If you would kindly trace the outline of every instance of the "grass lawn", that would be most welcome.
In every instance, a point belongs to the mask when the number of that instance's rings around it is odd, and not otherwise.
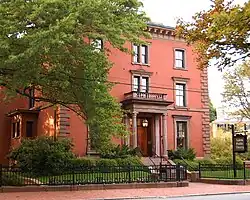
[[[55,176],[45,176],[37,178],[38,180],[44,184],[67,184],[77,183],[81,184],[94,183],[111,183],[115,182],[119,183],[123,182],[127,182],[131,181],[132,182],[136,182],[140,180],[140,182],[145,181],[145,182],[149,181],[153,181],[150,175],[150,173],[143,171],[134,171],[136,172],[132,172],[131,171],[130,176],[128,172],[119,172],[121,173],[116,172],[108,173],[110,172],[102,173],[94,173],[96,172],[90,173],[83,173],[67,174]]]
[[[232,170],[228,170],[214,171],[210,170],[212,171],[201,171],[201,177],[204,178],[210,178],[227,179],[234,179],[234,171]],[[236,179],[243,179],[244,177],[244,171],[243,169],[241,170],[237,170],[237,175]],[[249,178],[250,178],[250,169],[246,169],[246,177]]]

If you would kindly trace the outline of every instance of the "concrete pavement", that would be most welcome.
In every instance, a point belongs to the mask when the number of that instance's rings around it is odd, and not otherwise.
[[[174,188],[164,188],[142,189],[123,189],[109,190],[79,191],[75,191],[59,192],[61,191],[53,192],[37,192],[15,193],[0,193],[0,200],[82,200],[99,199],[123,198],[146,197],[170,197],[186,195],[198,194],[202,195],[206,194],[229,193],[246,192],[250,192],[250,185],[243,186],[235,185],[215,185],[200,183],[190,183],[190,187]]]

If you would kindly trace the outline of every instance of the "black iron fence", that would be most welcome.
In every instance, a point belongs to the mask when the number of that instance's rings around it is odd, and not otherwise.
[[[68,169],[63,172],[59,173],[37,174],[32,172],[32,170],[23,170],[17,167],[8,167],[0,165],[0,186],[15,186],[38,185],[74,185],[97,184],[102,184],[125,183],[136,183],[159,182],[165,182],[182,181],[187,179],[186,168],[178,165],[174,166],[170,165],[152,166],[130,166],[96,167],[83,167],[85,168],[76,167]],[[59,169],[54,171],[60,171]]]
[[[250,179],[250,166],[248,165],[245,162],[241,165],[236,165],[235,168],[236,168],[234,171],[234,166],[232,165],[211,164],[207,165],[209,164],[203,165],[204,164],[199,164],[199,177],[202,178],[207,178],[226,179],[241,179],[243,180]]]

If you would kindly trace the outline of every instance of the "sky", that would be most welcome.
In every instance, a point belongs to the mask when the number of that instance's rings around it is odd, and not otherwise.
[[[209,9],[211,4],[211,0],[141,0],[144,4],[144,10],[151,19],[151,21],[159,23],[163,23],[165,25],[171,26],[175,26],[178,18],[183,18],[186,22],[192,20],[192,17],[196,12]],[[208,71],[209,85],[209,94],[212,102],[217,108],[221,106],[222,99],[221,94],[223,91],[223,81],[222,77],[223,73],[218,71],[215,66],[211,66]],[[242,4],[248,0],[235,0],[235,4]]]

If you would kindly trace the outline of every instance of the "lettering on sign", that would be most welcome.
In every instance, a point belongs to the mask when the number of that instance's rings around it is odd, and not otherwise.
[[[244,135],[236,135],[234,138],[234,151],[239,153],[243,153],[247,151],[247,137]]]

